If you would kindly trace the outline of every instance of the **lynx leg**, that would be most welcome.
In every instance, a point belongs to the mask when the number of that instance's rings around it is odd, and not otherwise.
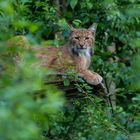
[[[89,72],[91,72],[93,76],[93,80],[91,80],[91,85],[93,82],[93,85],[97,85],[101,83],[103,80],[103,79],[98,73],[91,71]]]
[[[82,70],[84,71],[80,71],[78,74],[85,79],[88,83],[93,85],[97,85],[101,83],[103,79],[100,75],[94,72],[87,70]]]

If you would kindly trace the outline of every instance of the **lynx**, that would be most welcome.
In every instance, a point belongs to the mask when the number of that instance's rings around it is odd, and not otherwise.
[[[96,25],[94,24],[88,29],[77,29],[72,27],[71,30],[70,37],[69,35],[69,40],[68,44],[64,46],[54,47],[53,46],[47,47],[43,47],[35,49],[36,53],[35,56],[40,60],[39,62],[42,66],[47,67],[47,68],[56,70],[58,72],[64,72],[69,68],[71,68],[80,76],[86,80],[89,84],[96,85],[102,82],[102,77],[98,74],[92,71],[88,70],[91,60],[91,58],[93,51],[92,47],[94,43],[95,39]]]
[[[17,36],[13,38],[14,39],[8,41],[8,46],[14,45],[23,47],[27,49],[33,49],[35,52],[35,57],[36,57],[38,61],[36,65],[39,66],[47,67],[47,69],[55,70],[57,72],[63,73],[67,71],[68,69],[72,69],[74,71],[80,76],[84,79],[90,84],[95,85],[97,85],[102,82],[102,77],[98,74],[92,71],[88,70],[89,64],[90,66],[91,58],[93,51],[92,47],[93,45],[95,40],[96,24],[94,24],[88,29],[77,29],[72,27],[71,29],[68,43],[66,45],[57,47],[51,46],[44,46],[40,47],[30,46],[27,40],[24,36]]]

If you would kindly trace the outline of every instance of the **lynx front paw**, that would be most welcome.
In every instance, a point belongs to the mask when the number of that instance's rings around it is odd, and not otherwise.
[[[93,85],[97,85],[101,83],[103,79],[100,75],[94,72],[93,71],[91,76],[86,78],[85,80],[89,83]]]

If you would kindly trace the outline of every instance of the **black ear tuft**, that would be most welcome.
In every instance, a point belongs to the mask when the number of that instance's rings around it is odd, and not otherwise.
[[[75,28],[71,26],[70,31],[72,32],[74,32],[78,29],[75,29]]]
[[[68,24],[69,30],[71,33],[77,30],[72,26],[73,25]]]
[[[97,25],[97,23],[93,23],[89,28],[89,29],[95,36]]]

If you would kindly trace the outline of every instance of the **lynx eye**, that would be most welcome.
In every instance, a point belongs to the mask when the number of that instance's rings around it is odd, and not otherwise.
[[[79,37],[75,37],[76,40],[79,40]]]
[[[88,37],[84,38],[87,40],[90,38]]]

